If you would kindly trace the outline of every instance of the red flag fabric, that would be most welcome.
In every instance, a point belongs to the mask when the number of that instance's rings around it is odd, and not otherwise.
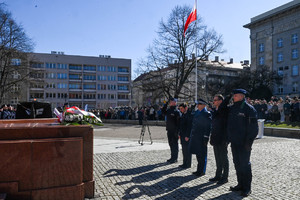
[[[194,7],[192,11],[188,17],[184,27],[184,35],[185,37],[185,33],[190,23],[196,20],[197,18],[197,13],[196,4],[196,0],[194,6]]]

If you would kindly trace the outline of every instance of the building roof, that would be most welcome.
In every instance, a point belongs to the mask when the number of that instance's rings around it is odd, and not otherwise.
[[[251,26],[262,21],[273,17],[277,15],[288,11],[295,8],[300,7],[300,0],[294,0],[290,2],[278,7],[266,12],[252,18],[251,17],[251,22],[243,26],[243,27],[247,28],[251,28]]]

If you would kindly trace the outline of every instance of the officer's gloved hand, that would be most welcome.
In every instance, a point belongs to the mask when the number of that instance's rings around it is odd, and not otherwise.
[[[203,139],[204,143],[202,143],[206,146],[207,146],[209,138],[204,137],[204,141]]]

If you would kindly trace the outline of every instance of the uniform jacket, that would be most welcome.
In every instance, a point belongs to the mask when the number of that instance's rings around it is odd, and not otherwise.
[[[212,120],[210,111],[209,113],[205,107],[204,109],[200,110],[202,111],[197,110],[194,115],[192,123],[192,126],[190,138],[190,152],[193,154],[199,154],[202,148],[200,148],[204,145],[205,141],[208,141],[210,135],[211,127],[211,122]]]
[[[228,105],[230,98],[228,97],[226,97],[221,104],[218,109],[219,110],[214,109],[212,112],[212,127],[211,131],[210,144],[213,145],[220,145],[227,142],[227,118],[229,109],[227,105]]]
[[[243,101],[235,102],[231,107],[230,105],[229,110],[227,128],[228,138],[230,143],[237,145],[249,145],[251,146],[258,133],[257,113],[253,106],[249,105],[245,100],[241,100]]]
[[[180,129],[179,134],[181,138],[181,141],[184,142],[185,142],[185,137],[190,137],[191,130],[192,124],[192,119],[193,119],[191,114],[190,111],[186,111],[188,112],[182,114],[180,118]]]
[[[170,106],[167,110],[166,108],[166,104],[163,108],[163,112],[165,113],[166,117],[166,130],[171,133],[173,133],[178,136],[179,127],[180,119],[180,115],[179,110],[175,107],[177,106]]]

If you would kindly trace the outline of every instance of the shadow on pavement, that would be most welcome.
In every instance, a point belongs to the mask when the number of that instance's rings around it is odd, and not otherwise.
[[[111,169],[105,172],[103,175],[106,177],[118,176],[119,175],[126,176],[135,175],[147,172],[159,167],[164,166],[169,164],[165,162],[162,163],[160,163],[149,165],[144,166],[128,169]]]
[[[142,183],[146,182],[153,181],[167,175],[169,175],[176,172],[183,170],[182,168],[174,167],[176,168],[167,169],[159,171],[155,171],[142,174],[138,176],[134,177],[129,181],[119,182],[115,184],[117,185],[122,185],[130,183]]]
[[[132,186],[125,191],[125,195],[121,198],[124,199],[133,199],[138,198],[144,195],[151,196],[163,195],[164,194],[177,189],[178,188],[183,184],[199,177],[194,175],[190,175],[188,176],[177,176],[169,177],[151,185],[136,185]],[[158,173],[160,172],[155,172]]]

